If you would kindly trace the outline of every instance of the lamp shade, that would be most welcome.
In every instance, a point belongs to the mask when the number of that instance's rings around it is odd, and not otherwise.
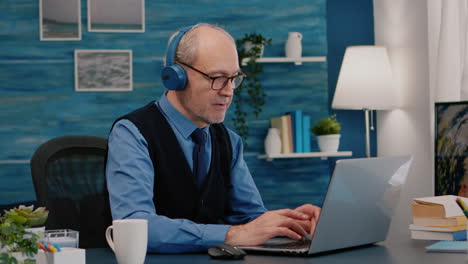
[[[337,85],[332,103],[332,108],[337,109],[361,109],[381,110],[397,108],[398,104],[397,99],[397,93],[393,83],[393,79],[391,67],[386,48],[382,46],[351,46],[346,49],[343,61],[339,75]]]

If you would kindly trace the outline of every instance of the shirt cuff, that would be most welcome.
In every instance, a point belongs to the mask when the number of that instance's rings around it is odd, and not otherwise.
[[[206,225],[203,234],[203,244],[208,247],[210,247],[214,245],[223,244],[225,240],[227,232],[231,226],[229,225],[218,225],[208,224],[210,225]]]

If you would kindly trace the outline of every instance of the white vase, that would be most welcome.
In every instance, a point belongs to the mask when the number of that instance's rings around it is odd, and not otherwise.
[[[301,58],[302,54],[302,44],[301,42],[302,38],[302,34],[299,32],[289,32],[288,38],[286,42],[285,49],[285,53],[286,57],[291,58]]]
[[[265,151],[268,156],[276,155],[281,153],[281,142],[280,133],[278,129],[276,128],[269,128],[267,135],[264,142]]]
[[[317,136],[318,143],[320,151],[323,152],[337,152],[339,147],[340,134],[335,134],[333,135],[327,135]]]

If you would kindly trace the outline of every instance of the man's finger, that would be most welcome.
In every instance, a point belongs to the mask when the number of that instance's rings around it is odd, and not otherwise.
[[[282,209],[274,211],[281,215],[285,216],[299,220],[305,220],[310,219],[310,216],[306,214],[299,211],[288,209]]]
[[[276,227],[274,233],[273,231],[274,236],[284,236],[288,237],[292,239],[299,240],[303,239],[303,236],[300,235],[290,229],[286,227]]]
[[[308,216],[312,218],[314,217],[318,218],[319,214],[320,216],[321,208],[311,204],[305,204],[301,206],[300,206],[295,209],[295,211],[298,211],[308,215]]]

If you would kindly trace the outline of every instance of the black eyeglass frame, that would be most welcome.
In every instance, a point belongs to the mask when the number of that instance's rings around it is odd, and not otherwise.
[[[217,91],[221,90],[224,88],[225,88],[229,81],[231,81],[240,76],[243,76],[243,78],[239,84],[235,87],[232,89],[235,89],[239,87],[243,82],[247,76],[247,75],[243,74],[245,73],[239,72],[237,75],[229,77],[227,76],[221,76],[213,77],[199,70],[192,66],[182,62],[177,62],[195,71],[212,80],[211,85],[211,89]],[[222,87],[218,89],[214,89],[213,86],[214,83],[217,78],[227,78]]]

